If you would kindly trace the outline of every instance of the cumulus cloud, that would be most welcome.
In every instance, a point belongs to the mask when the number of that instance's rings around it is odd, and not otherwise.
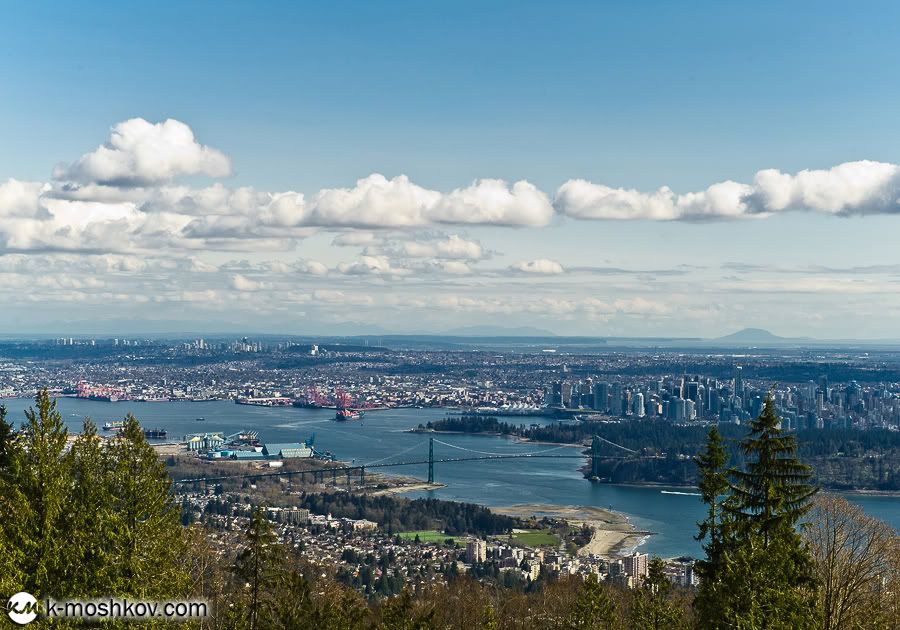
[[[22,181],[10,178],[4,183],[0,184],[0,217],[36,217],[41,211],[41,205],[40,201],[41,195],[47,188],[44,183]]]
[[[262,283],[252,280],[241,274],[233,274],[230,279],[230,284],[233,289],[237,291],[256,291],[262,288]]]
[[[773,169],[759,170],[751,184],[727,181],[714,184],[703,191],[677,194],[667,187],[648,193],[630,189],[615,188],[578,179],[565,182],[557,191],[555,206],[560,213],[579,219],[705,220],[761,216],[792,210],[804,210],[836,215],[850,215],[900,212],[900,165],[869,161],[845,162],[829,169],[804,170],[792,175]]]
[[[114,125],[109,140],[92,152],[83,155],[71,165],[57,170],[54,174],[56,179],[67,180],[87,184],[93,183],[123,186],[143,185],[164,182],[180,176],[201,174],[213,177],[223,177],[230,174],[230,161],[223,153],[198,143],[190,127],[184,123],[173,119],[154,124],[142,118],[134,118]]]
[[[520,261],[512,265],[510,269],[514,271],[532,274],[543,274],[548,275],[564,273],[564,268],[559,262],[548,259],[538,259],[530,261]]]
[[[279,202],[287,216],[293,215],[294,223],[328,227],[341,226],[365,228],[397,228],[425,226],[431,224],[480,224],[510,226],[544,226],[552,219],[553,209],[546,195],[527,181],[519,181],[510,185],[501,180],[490,179],[478,180],[468,187],[456,189],[446,194],[416,185],[403,175],[390,179],[376,173],[357,181],[353,188],[322,189],[307,202],[301,195]]]

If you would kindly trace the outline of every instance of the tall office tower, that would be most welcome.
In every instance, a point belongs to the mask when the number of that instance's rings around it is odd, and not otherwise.
[[[742,380],[742,366],[735,366],[734,371],[734,392],[736,396],[742,397],[744,392],[744,388]]]
[[[611,390],[610,413],[617,416],[623,415],[623,394],[622,385],[619,383],[614,383]]]
[[[642,393],[639,392],[634,395],[633,400],[633,412],[636,417],[642,418],[645,416],[644,397]]]
[[[558,381],[553,383],[552,389],[551,404],[553,406],[558,407],[562,406],[562,381]]]
[[[602,412],[606,412],[609,408],[609,404],[608,400],[609,396],[609,384],[602,382],[593,384],[593,409]]]
[[[573,388],[571,383],[564,381],[561,385],[561,402],[562,406],[567,407],[571,407]]]
[[[696,406],[693,400],[685,400],[684,403],[685,407],[685,411],[684,415],[686,420],[692,420],[696,419]]]
[[[717,390],[713,389],[709,391],[707,403],[707,411],[709,411],[711,415],[718,415],[720,408],[720,403],[719,394]]]
[[[827,397],[828,393],[827,394],[828,386],[828,375],[821,375],[818,380],[818,384],[823,393],[823,395]]]
[[[691,381],[687,383],[687,395],[683,397],[693,401],[696,403],[698,400],[699,387],[699,383],[695,381]]]

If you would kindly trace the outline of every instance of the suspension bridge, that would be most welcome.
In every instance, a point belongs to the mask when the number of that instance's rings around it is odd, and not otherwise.
[[[269,472],[211,476],[176,480],[177,485],[200,483],[212,483],[235,479],[248,480],[281,477],[299,477],[304,483],[308,474],[314,482],[324,483],[328,475],[337,486],[339,476],[346,476],[347,486],[351,487],[352,477],[357,477],[361,486],[365,484],[366,470],[421,465],[427,464],[427,484],[435,484],[434,464],[450,464],[479,461],[493,461],[519,459],[565,459],[590,460],[591,466],[590,474],[585,474],[587,478],[599,478],[600,462],[605,459],[620,459],[621,457],[601,455],[601,444],[606,443],[634,455],[635,451],[595,435],[588,454],[573,454],[556,452],[565,449],[580,448],[568,444],[533,452],[519,453],[504,453],[480,451],[456,445],[431,437],[428,441],[428,459],[420,458],[406,459],[398,461],[387,461],[406,455],[415,449],[424,446],[424,442],[418,443],[404,450],[381,459],[358,465],[342,465],[323,468],[314,468],[294,470],[278,470]],[[435,458],[434,451],[435,444],[461,451],[460,455]]]

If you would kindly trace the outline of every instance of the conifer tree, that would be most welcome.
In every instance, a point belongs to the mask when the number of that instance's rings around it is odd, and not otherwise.
[[[66,524],[70,516],[69,494],[71,489],[71,454],[66,451],[68,432],[56,407],[47,390],[43,389],[36,395],[35,406],[26,411],[26,421],[17,440],[11,443],[7,470],[0,477],[0,521],[4,550],[11,564],[18,567],[17,588],[28,591],[37,597],[61,594],[58,587],[63,581],[64,569],[72,553],[65,536]]]
[[[782,432],[773,399],[769,396],[759,417],[750,423],[750,434],[741,443],[741,449],[746,459],[745,470],[732,470],[726,497],[721,504],[725,511],[719,523],[720,549],[707,549],[708,556],[700,571],[710,570],[704,577],[695,607],[700,626],[711,628],[811,628],[816,626],[814,578],[811,558],[796,529],[799,520],[810,508],[810,499],[817,490],[808,483],[812,471],[797,459],[795,437]]]
[[[3,471],[8,469],[13,443],[16,434],[12,423],[7,421],[7,410],[5,405],[0,405],[0,475],[4,474]]]
[[[661,558],[655,557],[650,560],[648,568],[648,574],[640,588],[636,589],[631,612],[630,619],[632,628],[644,630],[667,630],[685,627],[684,612],[680,606],[670,600],[671,584],[664,572],[664,563]]]
[[[807,483],[812,475],[810,467],[800,462],[797,456],[796,437],[782,433],[772,396],[766,398],[761,415],[750,423],[750,434],[741,443],[741,449],[746,458],[745,470],[731,470],[733,481],[730,485],[730,499],[725,505],[727,511],[743,534],[760,534],[766,547],[774,534],[790,530],[811,507],[811,499],[818,489]]]
[[[163,597],[177,595],[184,592],[189,584],[189,578],[182,569],[178,559],[184,550],[184,533],[180,524],[180,510],[171,492],[171,482],[164,465],[144,437],[141,427],[133,415],[127,414],[122,432],[109,445],[111,494],[110,547],[113,587],[117,593],[147,597]]]
[[[246,547],[239,555],[235,564],[234,570],[242,585],[248,589],[247,613],[250,630],[260,630],[261,613],[268,602],[272,589],[278,580],[282,549],[277,543],[270,523],[263,515],[262,508],[257,508],[253,513],[248,527],[245,533]]]
[[[90,418],[85,418],[82,432],[72,444],[72,514],[68,524],[67,538],[72,551],[72,562],[67,578],[73,593],[82,596],[98,596],[110,594],[111,585],[111,557],[108,547],[116,532],[112,530],[114,518],[110,479],[109,459],[95,426]]]
[[[703,501],[707,506],[707,517],[698,524],[699,531],[695,538],[703,543],[706,559],[698,560],[695,564],[695,570],[700,578],[700,589],[693,605],[698,611],[705,609],[708,616],[715,616],[715,598],[711,597],[711,586],[715,585],[721,568],[721,557],[723,541],[723,518],[721,502],[729,486],[725,465],[727,460],[727,455],[718,428],[714,426],[709,430],[705,449],[696,459],[699,472],[698,488]]]
[[[607,630],[616,627],[617,614],[615,605],[604,588],[597,580],[595,576],[591,575],[585,581],[579,592],[571,614],[568,620],[567,627],[573,629],[602,629]]]

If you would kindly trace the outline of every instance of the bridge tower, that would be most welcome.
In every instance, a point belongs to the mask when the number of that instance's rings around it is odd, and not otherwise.
[[[429,438],[429,448],[428,471],[428,478],[427,480],[429,484],[434,484],[434,471],[433,442],[434,442],[433,438]]]
[[[599,438],[596,434],[592,439],[591,448],[591,478],[600,478],[600,462],[601,458],[600,453],[600,442]]]

